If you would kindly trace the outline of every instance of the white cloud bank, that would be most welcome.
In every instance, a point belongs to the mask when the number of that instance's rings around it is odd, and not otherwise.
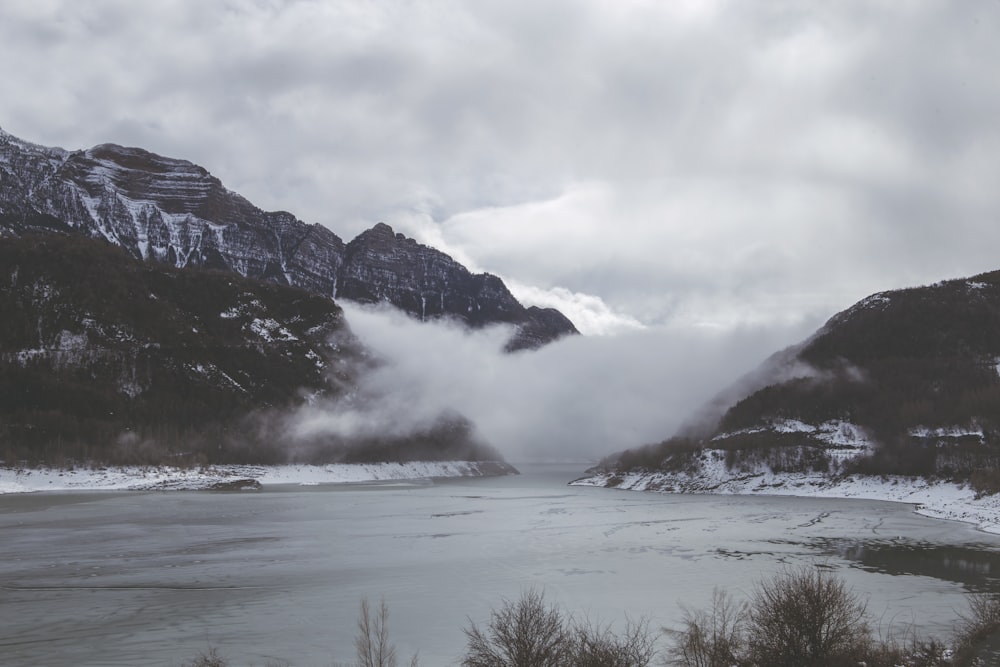
[[[607,336],[647,328],[637,319],[628,315],[614,312],[600,297],[594,295],[574,292],[562,287],[555,287],[546,290],[535,286],[523,284],[513,279],[507,279],[506,283],[516,298],[526,306],[537,306],[545,308],[556,308],[568,317],[582,334]]]
[[[503,327],[471,332],[449,322],[421,323],[390,309],[344,305],[351,328],[386,364],[365,378],[359,394],[372,397],[350,416],[351,422],[368,421],[398,429],[425,425],[444,410],[455,410],[474,421],[480,434],[509,460],[590,460],[621,449],[666,438],[693,414],[695,410],[740,375],[752,369],[776,348],[802,336],[812,323],[781,329],[750,328],[727,332],[662,327],[631,330],[614,336],[571,337],[533,352],[506,354],[501,351],[510,331]],[[313,426],[333,427],[345,416],[335,412],[327,425],[320,414]]]

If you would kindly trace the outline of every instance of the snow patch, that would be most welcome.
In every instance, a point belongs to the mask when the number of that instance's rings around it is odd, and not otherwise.
[[[194,365],[190,364],[185,364],[185,368],[194,373],[202,376],[209,380],[220,378],[232,386],[237,390],[244,393],[249,393],[245,388],[227,373],[215,365],[210,363],[206,365],[199,363]]]
[[[317,369],[321,370],[325,368],[325,364],[321,356],[311,349],[309,349],[305,354],[306,358],[307,358],[314,362]]]
[[[771,430],[780,433],[813,433],[818,429],[814,426],[797,420],[789,419],[775,420],[771,425]]]
[[[282,326],[275,320],[271,318],[255,318],[248,325],[252,332],[267,342],[282,341],[297,341],[298,339],[286,328]]]
[[[981,440],[985,437],[982,427],[978,426],[973,427],[957,426],[930,428],[920,426],[910,429],[909,433],[912,437],[919,438],[952,438],[975,437]]]
[[[815,437],[834,448],[846,448],[859,449],[867,451],[873,449],[873,442],[862,428],[849,422],[836,420],[825,422],[818,427]]]
[[[0,468],[0,494],[46,491],[101,490],[139,491],[160,490],[199,490],[240,480],[254,480],[263,485],[310,485],[397,481],[422,481],[436,478],[475,477],[517,473],[510,465],[494,462],[443,461],[422,462],[396,463],[256,466],[250,465],[220,465],[203,468],[149,467],[110,467],[64,470],[49,468]]]
[[[88,344],[87,335],[74,333],[67,330],[63,330],[57,335],[55,348],[60,351],[67,352],[82,352],[87,348]]]
[[[824,443],[828,446],[828,453],[836,459],[845,459],[870,451],[873,446],[872,441],[862,428],[852,423],[840,420],[831,420],[818,425],[814,425],[792,419],[777,419],[766,425],[747,428],[720,434],[712,438],[713,443],[741,435],[769,432],[785,434],[807,434],[812,440]]]
[[[864,299],[858,304],[857,308],[883,308],[891,303],[890,297],[883,293],[875,294]]]
[[[726,469],[724,461],[712,456],[703,457],[701,470],[696,473],[641,472],[620,474],[600,473],[571,482],[571,485],[606,487],[628,490],[668,493],[698,493],[740,495],[768,495],[829,498],[853,498],[913,504],[917,513],[931,517],[970,523],[987,532],[1000,534],[1000,494],[978,498],[973,490],[966,486],[944,481],[930,481],[923,478],[896,476],[875,477],[858,475],[832,477],[819,473],[775,473],[765,470],[740,475]]]

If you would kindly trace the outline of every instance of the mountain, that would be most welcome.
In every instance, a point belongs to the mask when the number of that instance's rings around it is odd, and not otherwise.
[[[607,469],[696,469],[707,451],[724,458],[731,472],[765,468],[773,472],[810,470],[829,473],[902,474],[970,482],[981,491],[1000,489],[1000,271],[965,279],[948,281],[934,285],[875,294],[831,318],[816,334],[800,344],[773,356],[757,371],[724,395],[732,399],[717,419],[664,442],[615,455],[603,464]]]
[[[473,327],[508,323],[516,328],[508,350],[534,349],[563,336],[578,333],[572,323],[557,310],[521,306],[498,277],[487,274],[474,274],[447,255],[396,233],[382,222],[346,244],[325,226],[305,223],[286,211],[264,212],[226,187],[206,170],[187,161],[159,156],[141,149],[108,144],[73,152],[31,144],[0,130],[0,235],[17,236],[29,232],[63,231],[104,239],[124,248],[131,256],[175,266],[226,270],[274,283],[300,287],[317,294],[367,303],[385,301],[419,318],[451,317]]]
[[[408,460],[497,460],[497,454],[476,439],[471,424],[457,415],[443,415],[420,432],[392,436],[373,433],[351,438],[333,435],[295,436],[298,410],[352,397],[360,374],[377,362],[354,337],[334,300],[302,289],[245,278],[228,272],[139,261],[121,248],[77,234],[28,234],[0,240],[0,437],[0,459],[6,463],[202,464]]]

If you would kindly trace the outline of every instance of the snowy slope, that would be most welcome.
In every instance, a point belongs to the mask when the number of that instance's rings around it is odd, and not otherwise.
[[[726,468],[724,453],[719,450],[707,450],[703,453],[699,472],[638,472],[624,473],[602,472],[572,482],[573,485],[608,487],[629,490],[668,493],[697,493],[743,495],[772,495],[835,498],[854,498],[908,503],[914,505],[917,512],[927,516],[970,523],[987,532],[1000,533],[1000,494],[978,498],[969,486],[940,481],[933,481],[920,477],[888,476],[881,477],[854,475],[832,477],[826,474],[801,472],[775,473],[765,469],[736,475]]]
[[[49,468],[0,468],[0,494],[51,491],[101,490],[106,491],[209,489],[229,484],[254,481],[262,485],[312,485],[417,480],[458,477],[476,477],[517,473],[514,468],[506,464],[494,462],[435,461],[428,462],[266,466],[220,465],[200,468],[148,467],[107,467],[64,470]],[[248,488],[256,485],[242,484]]]

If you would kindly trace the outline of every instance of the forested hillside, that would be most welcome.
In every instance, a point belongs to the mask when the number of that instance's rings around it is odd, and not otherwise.
[[[613,456],[603,465],[623,469],[684,469],[695,465],[705,449],[723,453],[730,470],[747,470],[765,466],[776,472],[809,470],[832,473],[898,474],[941,477],[958,481],[972,480],[981,490],[997,489],[1000,440],[1000,271],[966,279],[873,295],[830,319],[811,339],[774,357],[748,393],[727,408],[718,421],[668,440]]]
[[[423,433],[381,437],[376,433],[353,439],[330,435],[297,439],[288,427],[295,410],[315,401],[335,401],[352,391],[359,373],[376,362],[351,333],[338,306],[331,299],[295,288],[250,280],[229,272],[175,268],[135,260],[119,247],[75,235],[47,234],[0,239],[0,458],[7,463],[173,463],[402,460],[496,458],[496,454],[475,440],[470,423],[456,415],[444,415]]]

